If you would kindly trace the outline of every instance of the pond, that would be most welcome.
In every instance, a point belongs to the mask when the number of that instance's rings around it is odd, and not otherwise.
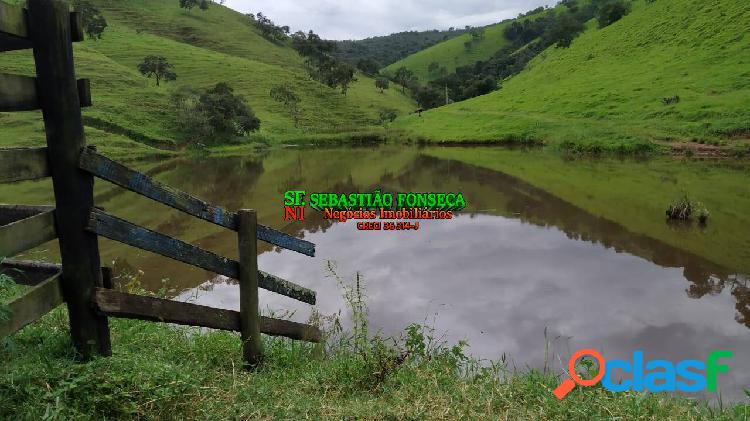
[[[729,373],[719,375],[722,400],[739,400],[750,383],[750,217],[750,172],[744,164],[719,161],[568,159],[550,153],[496,148],[405,148],[383,147],[311,149],[275,148],[259,156],[227,157],[184,157],[167,161],[135,164],[142,171],[205,200],[231,209],[256,208],[260,222],[316,243],[315,259],[260,243],[260,269],[313,289],[318,293],[318,311],[330,315],[343,308],[342,318],[348,321],[340,285],[328,268],[330,261],[341,279],[351,283],[358,272],[363,279],[372,330],[396,336],[412,323],[429,323],[446,342],[468,341],[470,353],[480,358],[509,360],[510,367],[560,368],[577,348],[597,348],[608,358],[630,358],[634,350],[644,350],[647,359],[703,359],[714,349],[734,350]],[[468,207],[453,220],[421,221],[419,231],[357,231],[356,221],[332,222],[308,208],[305,221],[283,221],[283,193],[288,190],[363,192],[379,188],[385,191],[462,191]],[[238,309],[238,288],[230,279],[102,239],[102,262],[113,264],[122,282],[136,283],[151,290],[166,288],[170,296],[223,308]],[[95,203],[117,216],[236,259],[236,235],[98,180]],[[668,203],[686,193],[712,211],[707,224],[667,224],[664,213]],[[47,181],[3,186],[0,193],[3,203],[50,203],[52,189]],[[294,320],[306,321],[310,307],[262,290],[261,308],[278,314],[290,309]],[[53,242],[22,257],[55,260],[58,254]]]

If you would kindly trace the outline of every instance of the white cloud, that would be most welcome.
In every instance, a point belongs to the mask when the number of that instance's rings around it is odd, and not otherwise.
[[[498,22],[543,5],[550,4],[551,0],[384,0],[377,1],[357,0],[329,0],[307,1],[281,0],[227,0],[226,5],[244,13],[261,11],[278,25],[290,25],[293,31],[311,29],[328,39],[357,39],[409,30],[446,29],[450,27],[477,26]]]

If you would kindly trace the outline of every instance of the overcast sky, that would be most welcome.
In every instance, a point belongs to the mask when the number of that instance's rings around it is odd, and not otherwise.
[[[245,13],[261,11],[278,25],[289,25],[293,31],[311,29],[326,39],[358,39],[410,30],[447,29],[452,26],[457,27],[485,25],[503,20],[535,8],[541,5],[552,4],[555,0],[313,0],[226,0],[226,6]]]

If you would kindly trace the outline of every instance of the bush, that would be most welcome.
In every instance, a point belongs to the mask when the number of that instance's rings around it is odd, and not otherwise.
[[[630,3],[623,0],[616,0],[603,5],[599,10],[598,17],[599,27],[602,28],[609,26],[628,14],[631,9]]]
[[[675,220],[690,220],[694,212],[700,223],[705,224],[710,214],[710,213],[701,202],[691,201],[687,195],[685,195],[668,206],[666,213],[668,219]]]
[[[187,133],[191,140],[195,140],[199,137],[228,136],[243,136],[260,128],[260,121],[255,115],[250,107],[245,103],[244,98],[238,95],[234,95],[233,90],[230,86],[222,82],[207,90],[202,92],[197,91],[190,87],[183,87],[177,90],[172,96],[182,129]]]
[[[379,123],[384,126],[385,126],[390,123],[391,123],[397,118],[397,114],[395,110],[391,109],[382,109],[379,113]]]

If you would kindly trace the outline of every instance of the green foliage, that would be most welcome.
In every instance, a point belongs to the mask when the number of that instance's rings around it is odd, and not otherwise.
[[[377,75],[381,66],[378,62],[373,59],[369,58],[363,58],[358,60],[356,66],[358,70],[365,74],[369,76],[373,76]]]
[[[140,75],[136,67],[148,54],[165,56],[179,77],[178,81],[202,90],[221,81],[229,82],[236,93],[247,98],[257,116],[261,119],[263,136],[277,143],[292,138],[337,136],[341,133],[369,133],[377,129],[378,111],[382,108],[392,108],[404,113],[415,108],[414,101],[394,88],[380,95],[373,79],[360,74],[349,85],[346,97],[337,89],[321,89],[321,84],[308,78],[304,62],[288,42],[274,43],[266,40],[244,15],[214,2],[206,12],[188,14],[174,1],[129,0],[125,1],[90,0],[106,18],[108,25],[101,40],[75,44],[76,75],[91,80],[94,106],[83,110],[88,141],[110,157],[131,158],[136,154],[172,155],[181,149],[181,142],[198,136],[187,136],[172,107],[170,95],[177,85],[163,83],[159,86]],[[32,113],[4,113],[0,118],[0,147],[42,146],[46,143],[39,118]],[[286,110],[269,96],[269,89],[281,83],[289,83],[303,102],[299,128],[295,128]],[[3,52],[0,68],[2,73],[34,74],[34,63],[29,51]]]
[[[216,133],[242,135],[258,130],[260,127],[260,121],[246,104],[243,97],[234,94],[234,91],[228,84],[220,82],[200,95],[200,110],[204,112],[208,117],[208,123]]]
[[[599,27],[602,28],[606,27],[626,16],[631,10],[631,6],[628,0],[613,0],[601,6],[599,10],[597,20],[598,18]]]
[[[395,110],[389,109],[384,109],[379,112],[379,123],[385,127],[386,126],[390,123],[391,123],[397,118],[397,114]]]
[[[647,5],[641,2],[633,3],[633,12],[606,30],[600,30],[594,21],[568,48],[543,48],[535,40],[516,51],[509,49],[501,53],[486,72],[502,74],[502,89],[426,113],[422,119],[406,116],[395,122],[394,127],[412,129],[414,137],[435,140],[499,141],[511,137],[526,137],[579,153],[653,153],[667,150],[666,145],[699,139],[727,144],[726,149],[745,150],[745,135],[730,136],[731,130],[746,128],[749,115],[744,105],[750,98],[750,85],[742,75],[746,73],[743,52],[750,48],[750,39],[737,37],[750,17],[750,10],[738,0],[722,0],[713,8],[698,0],[660,1]],[[445,78],[435,83],[446,82],[452,99],[461,100],[465,80],[486,71],[473,69],[459,73],[455,80]],[[681,99],[678,104],[665,107],[661,99],[678,92]],[[577,13],[591,13],[586,2],[579,2]]]
[[[379,77],[375,79],[375,85],[380,91],[380,93],[384,93],[384,90],[389,89],[390,84],[388,79],[384,77]]]
[[[710,419],[719,420],[742,419],[749,412],[747,404],[723,405],[720,409],[685,398],[657,394],[611,393],[600,387],[576,388],[564,401],[557,401],[550,391],[559,384],[559,377],[530,370],[514,371],[502,361],[479,361],[467,355],[467,343],[447,344],[432,327],[411,323],[399,337],[386,338],[368,334],[364,288],[360,276],[351,284],[339,278],[354,325],[353,330],[342,330],[338,315],[314,318],[328,333],[325,347],[264,336],[265,360],[258,371],[242,370],[240,337],[228,332],[204,332],[152,322],[110,319],[114,356],[81,363],[73,360],[64,307],[59,308],[14,336],[14,345],[0,348],[0,357],[5,362],[0,369],[0,417],[4,419],[243,419],[468,419],[482,418],[567,420],[585,417],[596,419]]]
[[[76,10],[78,10],[81,14],[84,29],[89,39],[101,39],[104,31],[108,25],[106,20],[102,15],[98,8],[96,8],[90,0],[75,0],[73,4]]]
[[[179,7],[185,9],[189,12],[193,8],[197,6],[200,10],[205,11],[209,9],[209,5],[210,1],[208,0],[179,0]]]
[[[282,103],[289,113],[292,118],[293,118],[295,127],[299,126],[298,125],[300,114],[300,105],[301,99],[294,91],[290,84],[281,84],[272,87],[269,93],[270,97],[276,101]]]
[[[412,71],[405,67],[400,67],[394,72],[393,80],[402,87],[402,92],[405,92],[405,89],[412,83],[416,81],[416,77]]]
[[[290,31],[289,26],[277,26],[271,19],[259,12],[255,16],[251,13],[247,14],[251,21],[259,30],[263,37],[270,41],[278,43],[287,39]]]
[[[172,70],[172,66],[165,57],[156,55],[149,55],[144,58],[142,63],[137,66],[139,72],[148,78],[155,77],[156,85],[159,86],[162,79],[166,81],[173,81],[177,79],[177,75]]]
[[[692,201],[686,193],[684,196],[670,204],[667,209],[666,212],[668,219],[681,220],[690,220],[694,213],[701,224],[705,224],[710,214],[704,205],[700,202]]]
[[[241,96],[235,95],[233,89],[227,84],[222,82],[203,92],[196,91],[190,87],[182,87],[173,93],[172,98],[176,112],[184,133],[193,141],[212,142],[213,137],[232,136],[243,136],[260,128],[260,121]]]
[[[336,41],[337,48],[334,54],[339,59],[356,64],[361,60],[373,60],[378,63],[388,65],[443,41],[449,40],[465,33],[463,29],[450,28],[449,30],[412,31],[395,33],[390,35],[367,38],[362,40],[356,40]]]
[[[11,277],[4,273],[0,273],[0,323],[7,321],[11,315],[11,310],[6,304],[21,295],[26,288],[15,283]]]
[[[321,38],[311,30],[306,35],[302,30],[292,35],[292,44],[301,56],[306,57],[306,68],[311,78],[324,84],[332,88],[340,87],[342,94],[346,95],[350,84],[356,80],[355,75],[355,67],[348,63],[343,62],[335,58],[332,54],[336,47],[335,43],[321,39]]]

